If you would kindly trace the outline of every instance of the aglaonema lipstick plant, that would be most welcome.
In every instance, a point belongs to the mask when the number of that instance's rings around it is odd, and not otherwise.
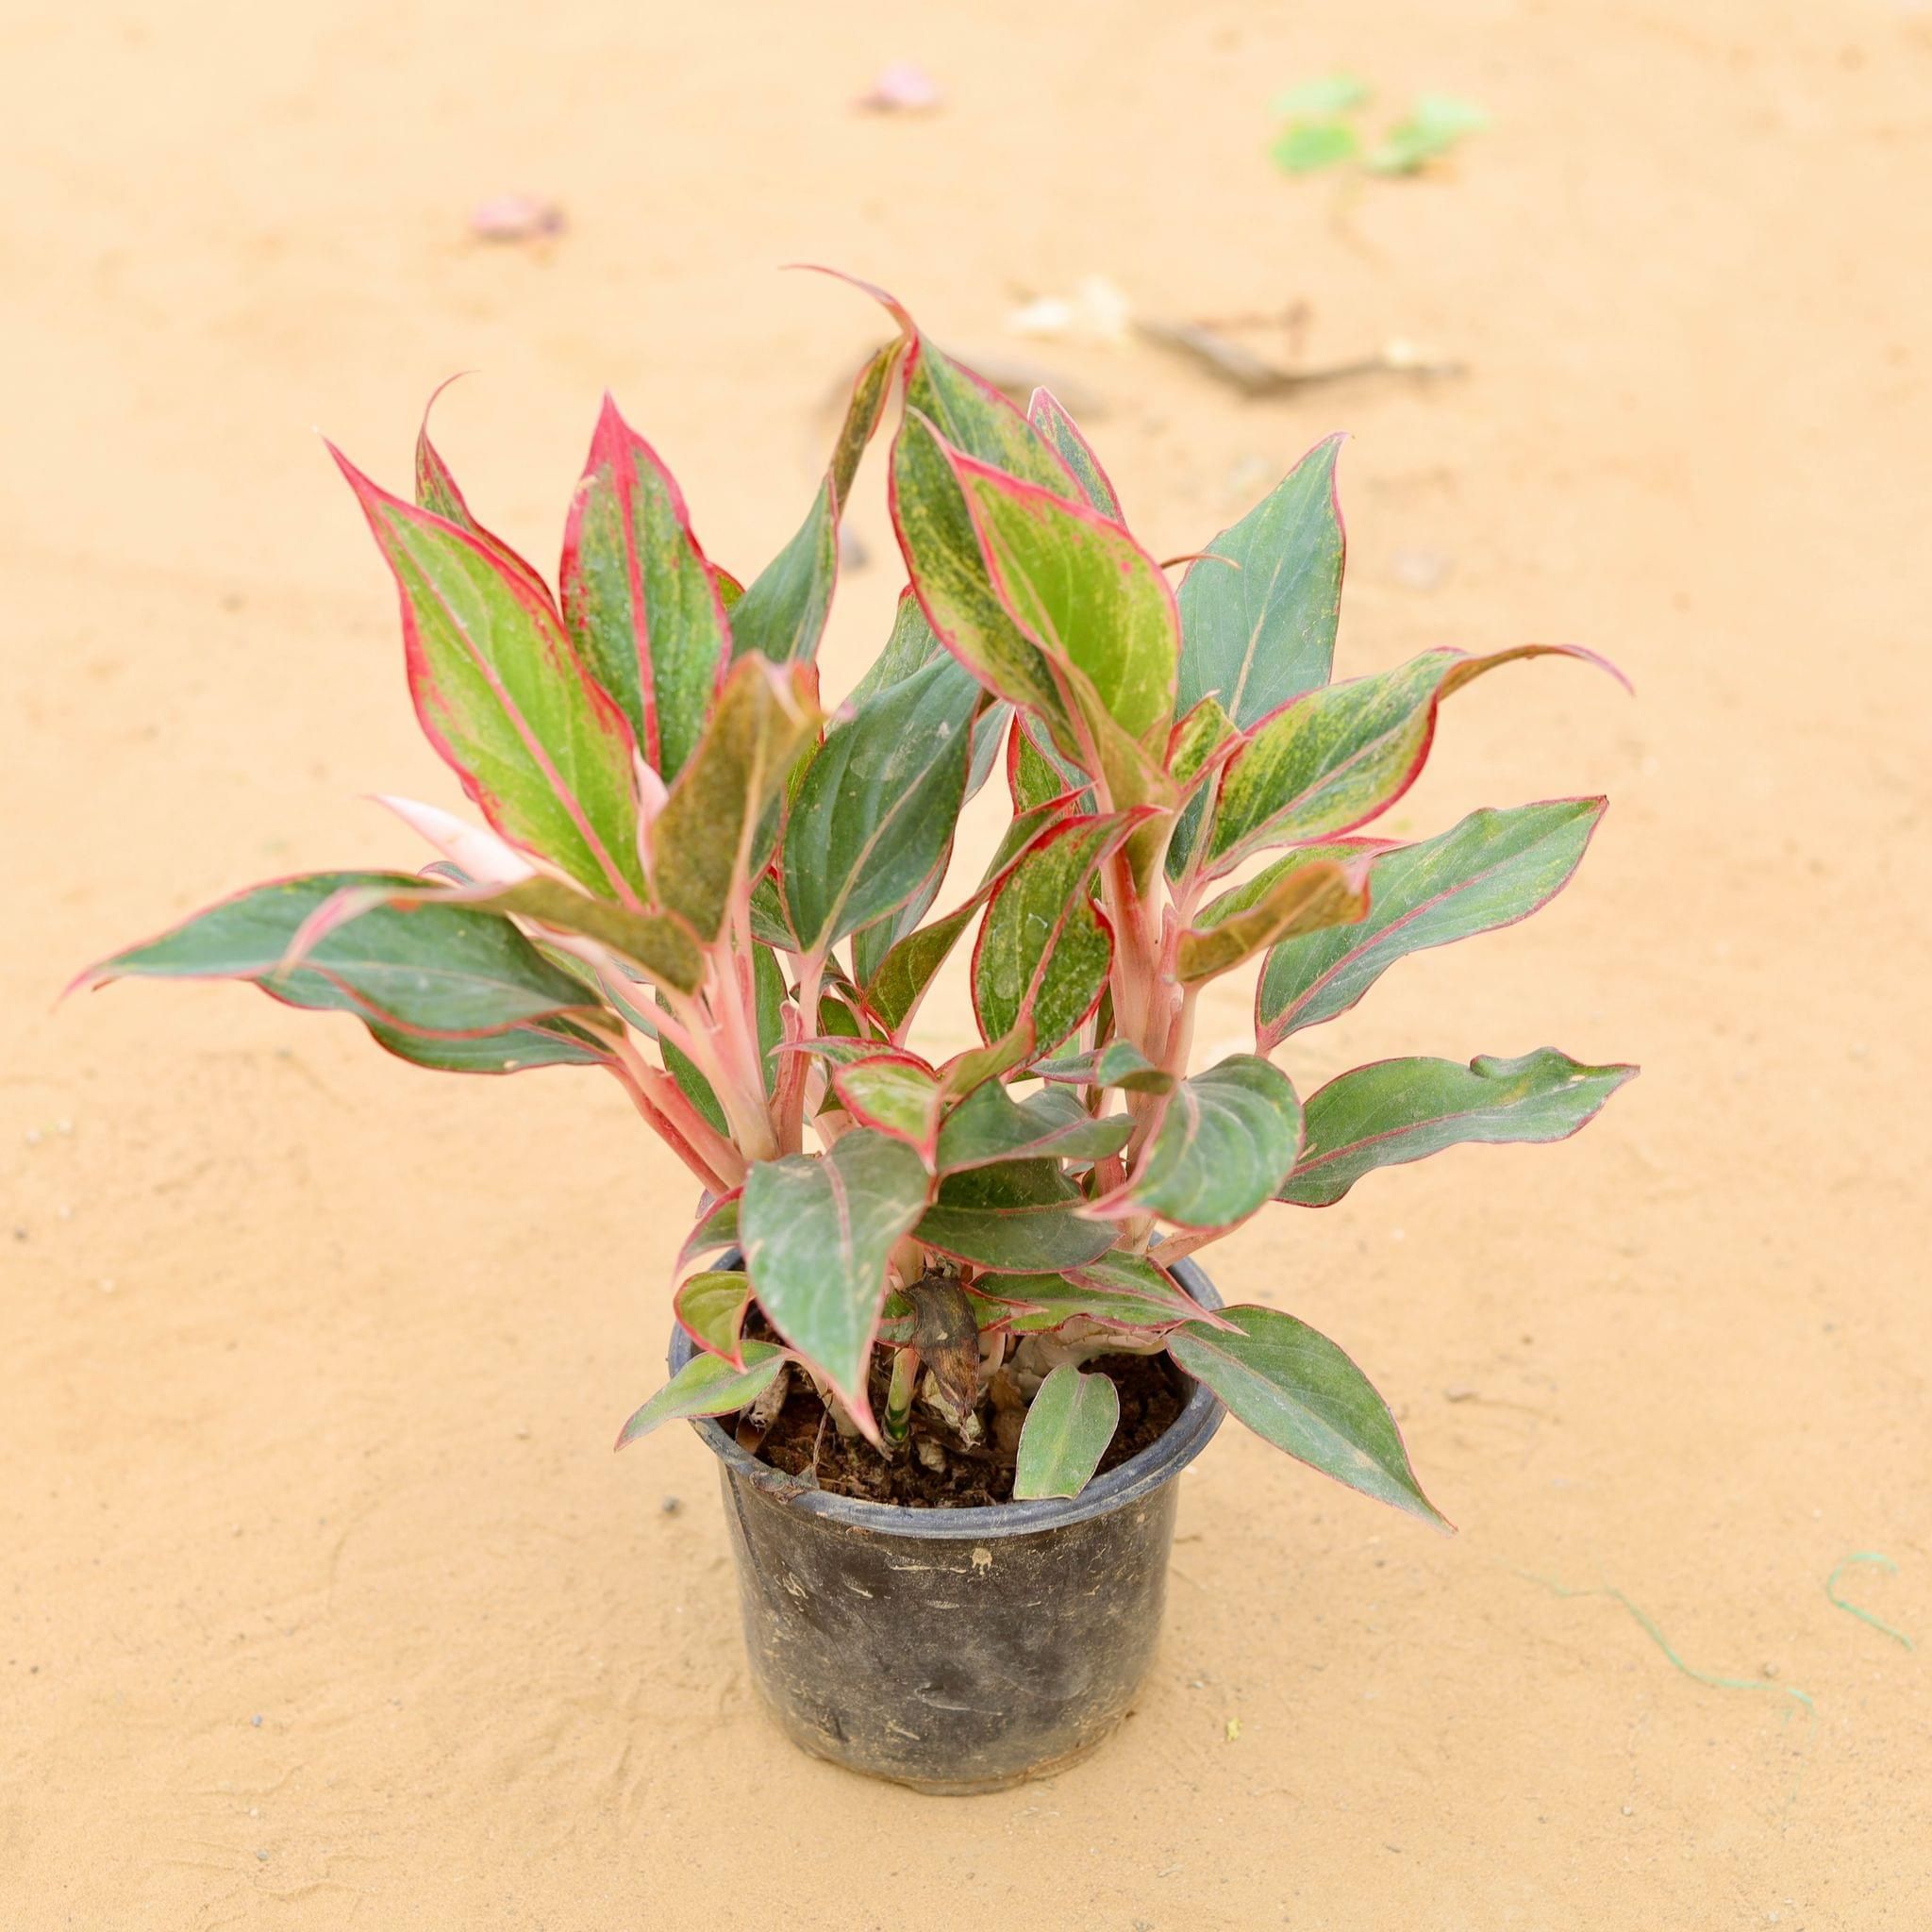
[[[1067,413],[1042,390],[1024,412],[924,337],[900,305],[876,291],[899,330],[859,374],[824,476],[794,538],[744,587],[706,558],[670,472],[607,399],[570,510],[557,588],[477,521],[424,430],[409,503],[337,457],[399,588],[409,688],[423,726],[486,823],[478,826],[415,801],[386,801],[441,857],[423,873],[311,874],[250,889],[84,974],[247,978],[288,1005],[353,1013],[389,1052],[425,1068],[478,1074],[589,1066],[615,1079],[703,1191],[673,1303],[696,1352],[624,1427],[622,1443],[672,1418],[734,1415],[753,1446],[791,1391],[878,1458],[974,1457],[1008,1471],[1016,1498],[1077,1494],[1115,1438],[1119,1398],[1095,1358],[1164,1351],[1269,1441],[1357,1489],[1434,1521],[1387,1406],[1342,1351],[1291,1315],[1259,1304],[1208,1310],[1172,1271],[1269,1204],[1332,1205],[1366,1174],[1464,1142],[1553,1141],[1577,1131],[1635,1070],[1541,1050],[1508,1058],[1390,1059],[1342,1074],[1303,1101],[1270,1056],[1290,1036],[1346,1011],[1402,957],[1521,920],[1567,883],[1604,808],[1595,797],[1481,810],[1420,843],[1363,832],[1417,777],[1445,699],[1505,662],[1578,649],[1431,650],[1387,673],[1329,681],[1344,554],[1331,438],[1172,581],[1127,528],[1111,484]],[[813,664],[835,587],[840,517],[865,446],[896,401],[889,499],[909,577],[891,637],[852,694],[827,712]],[[1201,990],[1241,967],[1257,969],[1256,1049],[1196,1070],[1191,1053]],[[1012,818],[984,877],[940,914],[961,807],[1002,763]],[[937,1059],[914,1043],[922,1001],[971,931],[965,964],[980,1044]]]

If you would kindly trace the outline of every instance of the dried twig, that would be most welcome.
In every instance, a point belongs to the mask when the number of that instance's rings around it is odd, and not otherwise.
[[[1265,397],[1306,387],[1369,375],[1397,374],[1437,378],[1463,374],[1463,364],[1432,358],[1402,340],[1391,341],[1372,355],[1337,363],[1290,370],[1269,362],[1242,344],[1205,325],[1137,319],[1135,326],[1145,339],[1191,359],[1214,376],[1250,398]]]

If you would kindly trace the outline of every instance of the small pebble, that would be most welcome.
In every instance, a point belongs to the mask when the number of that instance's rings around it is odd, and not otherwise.
[[[1634,1807],[1628,1804],[1624,1804],[1621,1808],[1622,1814],[1627,1817],[1633,1815],[1634,1811]]]
[[[258,1713],[252,1716],[250,1721],[253,1727],[260,1728],[264,1722],[264,1716]]]
[[[667,1516],[675,1516],[682,1508],[681,1499],[675,1495],[665,1495],[660,1504],[660,1512]]]
[[[541,196],[520,193],[507,193],[489,198],[475,206],[470,214],[470,229],[477,239],[498,242],[517,242],[561,234],[567,223],[562,208],[555,202]]]
[[[74,1131],[74,1124],[71,1119],[63,1118],[57,1122],[57,1132],[62,1136],[71,1136]]]
[[[268,1862],[270,1856],[269,1851],[264,1848],[259,1848],[254,1853],[258,1862]]]

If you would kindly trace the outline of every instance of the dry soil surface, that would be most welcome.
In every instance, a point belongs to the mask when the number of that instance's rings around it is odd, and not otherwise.
[[[1909,4],[1177,6],[574,5],[510,13],[414,0],[252,8],[196,3],[8,10],[4,248],[6,1046],[0,1079],[0,1923],[11,1928],[669,1927],[1919,1928],[1932,1923],[1932,1310],[1924,1284],[1925,796],[1932,427],[1932,15]],[[1137,523],[1160,555],[1197,547],[1325,431],[1350,428],[1344,671],[1432,646],[1581,638],[1628,668],[1636,701],[1575,666],[1531,665],[1458,698],[1396,830],[1434,830],[1474,804],[1606,790],[1615,803],[1576,888],[1530,925],[1400,967],[1360,1009],[1282,1055],[1299,1081],[1382,1054],[1568,1051],[1647,1069],[1593,1130],[1560,1149],[1468,1150],[1369,1181],[1335,1210],[1266,1216],[1213,1253],[1228,1290],[1290,1307],[1341,1341],[1390,1392],[1454,1541],[1335,1490],[1231,1426],[1187,1480],[1165,1640],[1138,1711],[1105,1753],[1055,1781],[980,1801],[927,1801],[804,1760],[780,1742],[747,1689],[712,1470],[682,1431],[613,1458],[614,1425],[658,1379],[688,1181],[593,1074],[439,1080],[242,988],[128,988],[51,1008],[78,964],[248,880],[321,864],[416,861],[366,793],[457,797],[406,704],[391,588],[310,425],[398,483],[424,395],[458,368],[441,434],[475,501],[522,547],[549,558],[604,384],[678,468],[711,555],[754,569],[796,522],[823,457],[827,388],[881,331],[857,296],[775,266],[806,257],[890,282],[950,345],[1031,358],[1068,378]],[[1467,363],[1459,381],[1364,380],[1254,405],[1150,347],[1012,341],[1008,313],[1098,273],[1156,315],[1230,316],[1306,301],[1310,359],[1409,337]],[[1273,92],[1342,62],[1377,82],[1377,116],[1429,88],[1479,99],[1494,125],[1439,176],[1397,183],[1281,178],[1264,158]],[[885,625],[898,577],[872,460],[826,671],[837,691]],[[467,210],[506,187],[558,196],[569,231],[535,249],[472,242]],[[894,54],[924,59],[949,96],[929,118],[859,116],[849,101]],[[1203,1040],[1238,1039],[1243,1001],[1229,990]],[[935,1008],[941,1046],[966,1036],[957,987]]]

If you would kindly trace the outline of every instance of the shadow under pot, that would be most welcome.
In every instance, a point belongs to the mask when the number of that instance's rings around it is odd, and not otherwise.
[[[941,1795],[988,1792],[1061,1770],[1094,1749],[1126,1714],[1153,1657],[1162,1614],[1180,1472],[1207,1444],[1225,1411],[1207,1387],[1191,1381],[1180,1415],[1156,1441],[1091,1483],[1078,1497],[953,1508],[912,1508],[834,1495],[755,1458],[713,1420],[691,1424],[719,1459],[753,1678],[785,1731],[804,1750],[860,1773]],[[1185,1259],[1173,1273],[1209,1309],[1224,1306],[1204,1272]],[[691,1358],[694,1344],[675,1329],[668,1360],[674,1374]]]

